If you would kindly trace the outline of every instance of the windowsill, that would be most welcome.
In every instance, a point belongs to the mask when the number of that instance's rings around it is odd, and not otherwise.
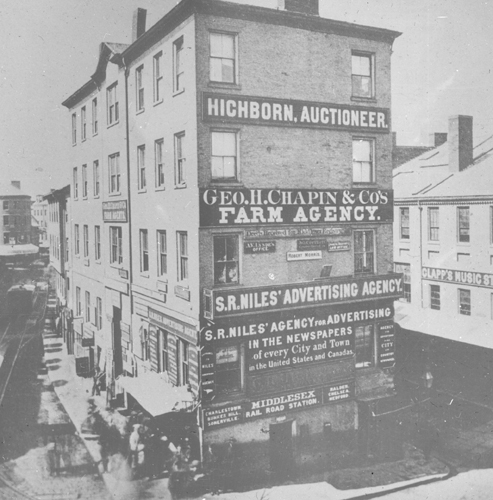
[[[175,184],[175,189],[185,189],[187,186],[186,182],[181,184]]]
[[[213,288],[216,289],[227,288],[236,287],[240,287],[243,285],[239,282],[235,282],[237,283],[214,283]]]
[[[229,180],[216,179],[212,179],[210,183],[211,185],[218,186],[227,186],[244,187],[244,185],[241,181],[237,180],[233,180],[229,181]]]
[[[72,143],[72,145],[73,147],[77,145],[77,143]]]
[[[469,242],[457,242],[457,246],[459,247],[463,247],[467,248],[470,247],[471,243]]]
[[[98,195],[94,195],[94,199],[99,199],[100,197],[99,193]]]
[[[138,189],[138,193],[141,194],[141,193],[145,193],[147,192],[147,188],[142,188],[144,189]]]
[[[175,97],[185,92],[185,88],[182,89],[176,90],[175,90],[172,95],[172,97]]]
[[[98,265],[101,265],[101,260],[95,260],[94,263]]]
[[[438,241],[431,240],[433,241],[428,240],[430,241],[427,242],[429,246],[435,247],[439,247],[440,246],[440,242]]]
[[[74,258],[80,259],[80,255],[78,254],[73,255],[76,257]]]
[[[136,115],[139,115],[145,112],[145,108],[141,108],[143,109],[140,109],[136,111]]]
[[[399,241],[400,244],[410,244],[410,238],[400,238]]]
[[[112,123],[107,125],[107,128],[110,128],[118,124],[119,124],[119,120],[117,121],[116,121]]]
[[[141,270],[140,275],[141,277],[146,278],[148,279],[150,276],[148,271],[142,272]]]
[[[87,194],[86,196],[84,196],[83,195],[82,200],[87,200],[88,198]]]
[[[373,364],[372,366],[356,366],[355,364],[356,374],[359,375],[368,375],[372,373],[376,373],[378,371],[378,367]]]
[[[163,293],[168,293],[168,279],[162,276],[157,278],[156,286],[158,290],[159,291]]]
[[[81,143],[85,142],[87,139],[88,138],[83,138],[82,140],[81,138]]]
[[[117,196],[121,196],[121,192],[111,192],[107,194],[109,195],[107,196],[113,197]]]
[[[155,101],[153,102],[153,106],[156,106],[162,103],[163,103],[163,98],[159,99],[161,100]]]
[[[229,89],[240,90],[242,89],[241,85],[237,83],[223,82],[209,81],[209,82],[208,86],[214,88],[220,88]]]
[[[364,187],[372,187],[376,185],[376,181],[362,182],[357,182],[353,181],[352,184],[354,186],[359,187],[357,188]]]
[[[163,191],[165,190],[165,186],[163,185],[164,186],[159,186],[155,187],[155,191]]]
[[[96,132],[91,135],[94,137],[98,135],[98,132]]]
[[[84,265],[86,266],[90,266],[90,261],[88,257],[85,257],[83,263],[84,261]]]
[[[376,103],[377,101],[376,97],[372,97],[356,96],[351,96],[351,101],[363,102],[367,102]]]

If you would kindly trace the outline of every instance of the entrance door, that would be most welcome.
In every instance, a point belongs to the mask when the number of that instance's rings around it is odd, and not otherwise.
[[[295,467],[293,440],[293,420],[272,424],[269,426],[270,446],[270,462],[271,470],[281,479],[287,479],[293,476]]]
[[[113,342],[113,349],[114,371],[114,378],[118,377],[123,371],[122,347],[121,336],[121,312],[120,308],[113,306],[113,320],[112,324]]]

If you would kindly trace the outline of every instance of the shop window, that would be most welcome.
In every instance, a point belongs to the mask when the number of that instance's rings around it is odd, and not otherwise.
[[[469,207],[458,207],[457,211],[458,233],[458,241],[461,242],[466,242],[466,243],[470,242],[470,216]]]
[[[395,266],[395,273],[403,273],[403,295],[402,300],[406,302],[411,302],[411,281],[410,264],[396,263]]]
[[[213,82],[232,83],[236,83],[237,66],[236,59],[236,36],[231,34],[219,33],[210,33],[210,80]]]
[[[355,334],[356,365],[357,368],[370,367],[375,365],[375,350],[374,325],[364,325],[356,327]]]
[[[439,241],[439,207],[429,207],[428,210],[428,237],[429,241]]]
[[[176,363],[178,371],[177,376],[177,385],[187,385],[190,381],[189,363],[190,353],[190,345],[185,341],[181,339],[178,339],[178,343],[176,353],[177,358]]]
[[[215,351],[215,362],[216,366],[215,371],[215,386],[218,394],[228,394],[241,391],[242,387],[242,354],[240,346],[231,346],[217,347]]]
[[[357,138],[352,141],[352,150],[353,158],[352,162],[353,168],[353,183],[375,183],[374,140],[372,139]]]
[[[403,239],[409,239],[410,237],[410,229],[409,212],[409,208],[407,207],[404,207],[400,208],[400,238]]]
[[[467,315],[470,316],[471,314],[471,290],[460,289],[458,290],[459,308],[459,313],[463,315]]]
[[[352,54],[352,96],[357,97],[370,98],[374,97],[374,77],[373,58],[372,54],[368,54],[356,52]]]
[[[214,237],[214,280],[215,284],[219,284],[238,283],[239,279],[239,239],[237,235],[230,236],[218,236]]]
[[[167,372],[169,369],[169,362],[168,339],[168,332],[163,330],[158,329],[159,354],[159,372]]]
[[[216,131],[211,133],[211,149],[212,153],[211,158],[211,162],[212,180],[237,180],[237,132],[222,132]]]
[[[440,310],[441,306],[440,286],[438,285],[430,285],[430,308],[436,310]]]
[[[149,334],[148,329],[142,327],[141,332],[141,352],[142,360],[145,361],[149,360],[150,356],[150,349]]]
[[[359,274],[374,273],[374,234],[372,230],[367,231],[354,231],[354,247],[355,269],[355,274]]]

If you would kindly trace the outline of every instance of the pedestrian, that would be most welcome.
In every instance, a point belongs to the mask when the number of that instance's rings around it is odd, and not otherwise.
[[[93,378],[92,396],[97,395],[99,396],[101,392],[101,379],[103,375],[99,370],[96,366]]]
[[[143,431],[141,424],[134,424],[132,433],[130,434],[129,441],[129,452],[130,466],[132,470],[137,471],[139,467],[144,461],[144,444],[142,439],[142,435]]]

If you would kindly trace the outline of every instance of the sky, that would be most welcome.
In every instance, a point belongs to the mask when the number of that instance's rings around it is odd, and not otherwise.
[[[96,68],[99,46],[101,41],[130,43],[133,11],[138,7],[146,8],[148,28],[176,4],[176,0],[19,0],[15,1],[0,0],[0,107],[2,114],[0,121],[0,181],[21,180],[23,191],[33,196],[69,183],[70,126],[69,113],[60,103],[87,81]],[[399,31],[404,33],[394,42],[392,60],[392,121],[398,145],[428,145],[431,132],[446,132],[448,116],[465,113],[474,117],[474,133],[476,141],[493,134],[493,37],[491,33],[493,22],[493,0],[320,0],[320,13],[323,17]],[[278,0],[232,0],[238,3],[247,3],[275,8]]]

